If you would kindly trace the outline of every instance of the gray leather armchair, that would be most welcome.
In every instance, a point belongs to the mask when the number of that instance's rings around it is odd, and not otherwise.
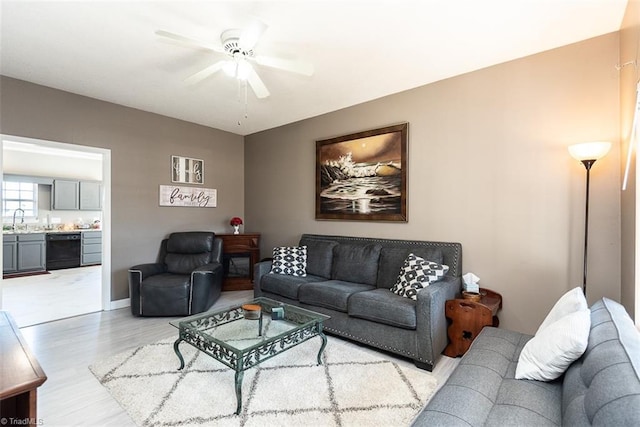
[[[177,232],[162,241],[158,262],[138,265],[131,267],[128,272],[132,315],[137,316],[178,316],[195,314],[205,311],[211,307],[219,297],[222,289],[223,269],[221,262],[222,254],[222,239],[216,238],[214,232]]]

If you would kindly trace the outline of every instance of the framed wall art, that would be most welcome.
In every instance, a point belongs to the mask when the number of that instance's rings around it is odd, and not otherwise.
[[[400,124],[328,139],[316,141],[316,219],[391,221],[407,222],[407,155],[408,123]]]
[[[204,184],[204,160],[178,156],[171,156],[171,174],[173,183]]]

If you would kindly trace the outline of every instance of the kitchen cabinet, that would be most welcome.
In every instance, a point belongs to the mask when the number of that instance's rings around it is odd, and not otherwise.
[[[3,235],[3,274],[12,273],[18,273],[32,271],[44,271],[46,267],[46,246],[44,233],[30,233],[26,234]]]
[[[3,235],[3,273],[13,273],[17,272],[17,237],[14,235]]]
[[[82,234],[81,259],[81,266],[90,265],[101,264],[102,256],[102,235],[101,231],[84,231]]]
[[[88,210],[97,211],[102,209],[102,183],[98,181],[85,181],[56,179],[53,181],[52,194],[52,209],[57,210]]]
[[[102,209],[102,186],[101,182],[91,181],[80,181],[79,186],[79,191],[80,195],[79,206],[80,210],[92,210],[96,211]]]
[[[63,180],[55,179],[53,183],[52,192],[52,209],[57,210],[79,210],[79,181],[75,180]]]

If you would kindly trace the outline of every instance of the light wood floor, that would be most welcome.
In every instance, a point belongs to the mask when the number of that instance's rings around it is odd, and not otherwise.
[[[169,325],[170,318],[134,318],[128,309],[94,313],[22,328],[21,332],[48,377],[47,381],[38,389],[38,416],[44,426],[135,426],[131,419],[94,377],[87,367],[94,362],[128,349],[177,335],[175,328]],[[444,382],[460,360],[442,356],[433,372],[440,385]],[[220,308],[252,298],[253,291],[224,292],[213,308]],[[386,355],[400,363],[412,365],[410,361]],[[374,350],[358,346],[368,351]]]
[[[4,279],[2,285],[2,310],[9,311],[19,328],[23,327],[98,311],[102,309],[101,299],[102,265],[91,266],[50,271],[50,274]]]

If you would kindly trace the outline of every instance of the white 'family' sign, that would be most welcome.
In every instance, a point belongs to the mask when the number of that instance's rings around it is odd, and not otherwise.
[[[192,207],[211,208],[216,207],[217,203],[216,197],[217,195],[217,190],[204,188],[167,185],[160,185],[159,196],[159,200],[160,206],[169,206]]]

